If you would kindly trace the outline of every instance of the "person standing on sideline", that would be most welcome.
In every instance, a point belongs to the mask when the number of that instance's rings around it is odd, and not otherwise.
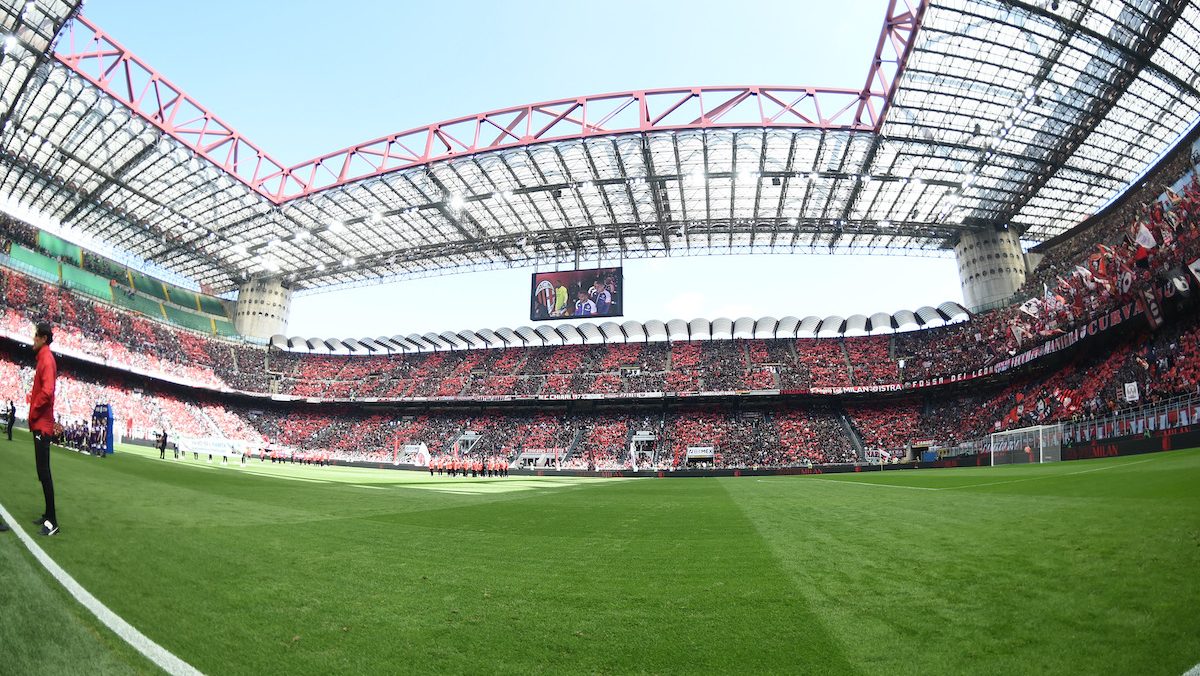
[[[54,492],[50,466],[50,448],[55,426],[54,407],[55,399],[56,361],[50,349],[53,338],[52,330],[48,322],[39,322],[36,326],[33,341],[33,348],[36,354],[36,366],[30,398],[29,427],[33,435],[37,473],[43,489],[45,504],[45,511],[40,521],[42,525],[41,535],[52,536],[60,532],[55,507]]]
[[[12,430],[15,420],[15,406],[12,400],[9,400],[6,412],[6,428],[7,438],[10,442],[12,439]]]
[[[165,451],[167,446],[167,442],[168,436],[166,428],[164,427],[161,434],[159,442],[160,459],[165,459]]]

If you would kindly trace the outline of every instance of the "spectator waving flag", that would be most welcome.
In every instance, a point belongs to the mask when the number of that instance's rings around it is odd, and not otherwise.
[[[1030,316],[1035,318],[1039,317],[1040,311],[1039,303],[1037,298],[1031,298],[1023,303],[1020,307],[1020,310]]]
[[[1138,230],[1134,241],[1141,247],[1148,250],[1155,248],[1158,243],[1146,223],[1142,223]]]
[[[1096,284],[1091,271],[1085,267],[1077,265],[1076,268],[1076,273],[1088,290],[1095,290]]]

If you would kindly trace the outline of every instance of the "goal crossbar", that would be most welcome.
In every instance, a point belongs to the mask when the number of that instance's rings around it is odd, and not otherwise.
[[[990,435],[989,453],[991,465],[1056,462],[1061,460],[1061,450],[1063,435],[1063,426],[1059,424],[1033,426],[997,432]]]

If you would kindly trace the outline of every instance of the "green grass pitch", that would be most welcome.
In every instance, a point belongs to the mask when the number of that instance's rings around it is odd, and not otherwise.
[[[104,461],[56,449],[53,460],[63,533],[38,542],[91,593],[151,638],[205,673],[738,673],[919,674],[938,673],[1181,674],[1200,661],[1200,451],[1189,451],[1048,465],[769,478],[587,480],[558,478],[434,479],[417,473],[252,464],[247,469],[158,460],[156,451],[126,451]],[[76,605],[10,534],[0,534],[0,674],[151,673],[156,669]],[[28,434],[0,443],[0,500],[28,532],[42,506]]]

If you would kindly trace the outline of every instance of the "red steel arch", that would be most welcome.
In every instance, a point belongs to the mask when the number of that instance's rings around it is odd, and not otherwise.
[[[370,177],[446,159],[519,146],[614,134],[752,127],[877,131],[881,126],[928,0],[890,0],[887,15],[865,85],[860,89],[772,86],[730,86],[675,88],[601,94],[511,107],[423,126],[358,144],[290,167],[283,166],[81,15],[68,25],[58,43],[55,58],[148,121],[276,204]]]

